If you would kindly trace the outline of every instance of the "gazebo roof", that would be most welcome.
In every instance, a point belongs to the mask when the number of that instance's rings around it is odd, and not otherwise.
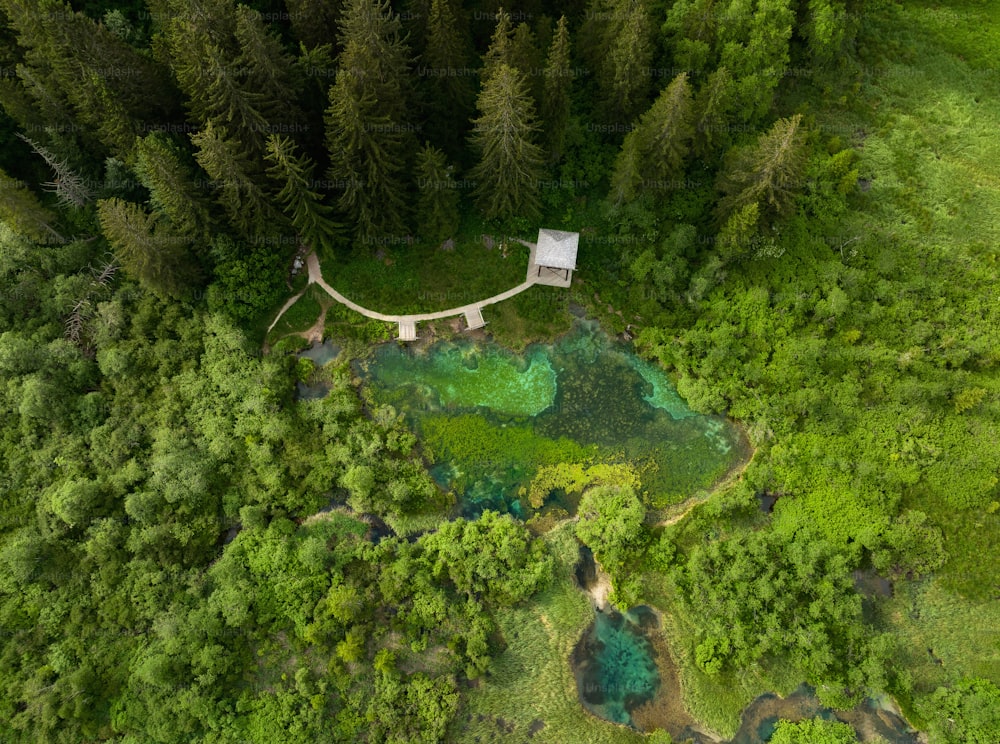
[[[579,233],[562,231],[542,228],[539,232],[535,258],[535,265],[547,267],[572,270],[576,268],[576,261],[578,249]]]

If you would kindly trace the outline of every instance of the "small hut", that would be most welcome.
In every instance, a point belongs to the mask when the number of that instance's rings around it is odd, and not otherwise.
[[[579,233],[542,228],[539,231],[534,260],[537,270],[537,276],[541,277],[543,269],[557,276],[568,283],[571,277],[571,273],[576,267],[576,262],[579,240]]]

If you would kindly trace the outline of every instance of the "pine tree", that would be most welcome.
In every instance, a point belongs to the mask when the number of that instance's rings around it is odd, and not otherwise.
[[[500,64],[489,77],[478,98],[477,107],[480,115],[475,121],[470,142],[481,158],[470,174],[477,182],[475,195],[487,218],[521,216],[527,218],[537,217],[539,213],[538,186],[542,171],[543,151],[532,139],[539,128],[535,120],[534,107],[522,74],[507,64]]]
[[[643,114],[636,128],[627,134],[612,176],[612,198],[617,204],[634,199],[640,182],[652,188],[670,188],[664,183],[676,180],[683,174],[684,161],[690,149],[690,143],[694,133],[694,114],[691,92],[686,73],[681,73],[663,90],[649,110]]]
[[[238,67],[245,71],[246,84],[249,89],[262,94],[261,109],[269,122],[296,122],[302,120],[302,114],[295,102],[295,80],[293,76],[293,58],[285,52],[279,39],[274,36],[263,22],[259,12],[240,4],[236,11],[235,37],[241,49],[237,62]]]
[[[725,149],[731,141],[729,130],[731,125],[731,115],[733,103],[733,84],[732,77],[726,67],[720,67],[710,74],[696,96],[695,107],[697,121],[694,151],[699,158],[707,158]]]
[[[758,204],[762,220],[786,214],[793,205],[797,193],[801,190],[808,159],[807,133],[802,123],[802,114],[797,114],[790,118],[778,119],[768,131],[758,136],[756,142],[735,152],[720,175],[719,186],[724,195],[719,205],[719,213],[723,221],[749,204]]]
[[[161,45],[161,56],[167,59],[187,100],[186,104],[193,121],[201,125],[212,124],[226,129],[244,145],[252,159],[261,162],[268,123],[263,110],[269,105],[264,93],[253,86],[260,81],[250,81],[247,72],[250,66],[241,62],[241,51],[236,39],[237,17],[230,0],[197,0],[194,8],[185,6],[186,0],[168,0],[172,13],[165,25]],[[251,35],[247,28],[251,24],[245,20],[243,34]]]
[[[145,286],[158,294],[171,297],[179,297],[197,281],[198,273],[189,253],[190,239],[174,232],[160,221],[156,214],[147,212],[137,204],[113,198],[97,202],[98,215],[102,230],[123,268]]]
[[[649,11],[645,0],[614,0],[606,33],[605,50],[598,68],[598,82],[602,92],[604,115],[606,119],[630,122],[645,107],[650,86],[650,72],[653,54],[651,23]]]
[[[175,114],[173,90],[165,70],[153,60],[141,54],[105,27],[71,8],[60,0],[0,0],[0,4],[17,36],[18,44],[25,49],[24,62],[19,73],[27,90],[36,94],[47,108],[58,116],[67,100],[81,121],[97,134],[103,145],[126,157],[134,143],[134,136],[144,125],[168,120]],[[61,116],[50,123],[63,120]]]
[[[544,74],[544,86],[540,110],[544,128],[546,149],[550,162],[556,162],[562,155],[566,127],[570,117],[570,90],[572,79],[570,52],[570,43],[566,17],[562,16],[559,21],[549,51]]]
[[[329,178],[342,187],[338,205],[355,225],[357,234],[362,240],[388,234],[400,234],[404,231],[405,183],[403,179],[409,152],[413,150],[411,129],[407,124],[408,97],[405,89],[408,51],[400,36],[400,19],[392,13],[387,0],[351,0],[342,18],[340,40],[343,50],[339,59],[340,65],[334,85],[330,88],[326,122],[327,146],[330,157]]]
[[[168,218],[174,230],[180,234],[197,239],[205,239],[210,231],[209,205],[203,195],[205,190],[197,188],[191,169],[187,163],[187,155],[164,133],[152,133],[138,141],[135,171],[150,194],[150,204],[159,212]]]
[[[795,21],[795,11],[791,6],[791,0],[758,0],[751,6],[741,7],[742,12],[732,12],[725,15],[719,27],[719,43],[721,47],[720,64],[730,70],[735,82],[736,104],[733,111],[743,122],[754,123],[760,121],[770,109],[776,88],[782,79],[790,60],[790,41]]]
[[[258,184],[261,176],[241,145],[229,137],[226,130],[209,123],[203,130],[190,137],[197,150],[194,158],[208,175],[216,191],[217,199],[225,210],[231,222],[247,240],[254,241],[268,231],[275,222],[281,223],[280,216],[274,209],[269,197]]]
[[[528,89],[535,103],[537,109],[541,101],[544,78],[542,72],[542,56],[536,43],[535,35],[527,23],[522,22],[515,28],[511,41],[509,57],[509,63],[523,75],[528,85]]]
[[[311,49],[335,41],[342,4],[328,0],[285,0],[285,5],[289,14],[292,31],[295,36],[306,48]]]
[[[14,231],[33,241],[40,243],[65,243],[65,239],[55,228],[56,216],[41,204],[35,194],[24,184],[0,170],[0,218]]]
[[[485,88],[490,77],[501,64],[512,65],[513,29],[510,16],[502,7],[498,10],[496,25],[487,51],[483,58],[483,66],[480,76],[481,88]]]
[[[460,32],[456,18],[451,6],[451,0],[431,0],[425,49],[421,59],[421,75],[425,81],[424,89],[427,102],[427,121],[430,135],[445,146],[453,149],[453,154],[458,155],[464,130],[471,114],[474,101],[474,93],[465,41]]]
[[[442,241],[454,235],[459,225],[459,214],[458,207],[459,197],[452,171],[443,152],[426,143],[417,155],[417,183],[420,193],[418,204],[419,234],[427,240]]]
[[[330,207],[322,203],[322,197],[313,190],[313,165],[307,156],[296,156],[294,142],[289,138],[272,134],[267,141],[267,160],[272,164],[267,173],[283,186],[276,197],[285,206],[285,212],[299,236],[315,248],[328,253],[333,251],[338,226],[329,217]]]
[[[330,155],[329,177],[341,192],[338,202],[339,209],[345,213],[353,224],[358,238],[366,242],[379,236],[401,234],[404,229],[405,187],[402,176],[405,161],[403,137],[389,117],[380,114],[378,103],[372,95],[359,92],[350,73],[341,69],[329,94],[330,105],[327,111],[327,148]]]

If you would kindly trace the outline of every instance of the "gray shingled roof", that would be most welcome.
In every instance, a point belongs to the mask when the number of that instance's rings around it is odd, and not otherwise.
[[[575,269],[579,238],[579,233],[561,231],[543,228],[539,230],[535,260],[535,265],[561,269]]]

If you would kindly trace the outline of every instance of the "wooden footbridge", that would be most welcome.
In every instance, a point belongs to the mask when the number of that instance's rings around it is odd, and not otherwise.
[[[484,307],[506,300],[537,284],[542,285],[566,287],[570,286],[572,269],[575,265],[577,234],[541,229],[539,243],[532,243],[522,240],[518,241],[530,249],[526,278],[524,282],[504,292],[476,302],[442,311],[418,314],[385,314],[362,307],[331,287],[323,278],[319,262],[315,253],[310,253],[306,258],[308,273],[308,284],[316,284],[337,301],[365,317],[398,324],[398,340],[412,341],[417,339],[417,323],[463,315],[467,331],[477,329],[486,325],[482,312]],[[546,244],[559,239],[573,246],[563,246],[556,261],[547,260]],[[287,301],[269,327],[268,332],[272,330],[283,315],[303,294],[304,290]],[[563,265],[571,262],[567,257],[571,249],[573,266]],[[543,245],[540,259],[538,244]],[[536,264],[536,259],[545,262]]]

